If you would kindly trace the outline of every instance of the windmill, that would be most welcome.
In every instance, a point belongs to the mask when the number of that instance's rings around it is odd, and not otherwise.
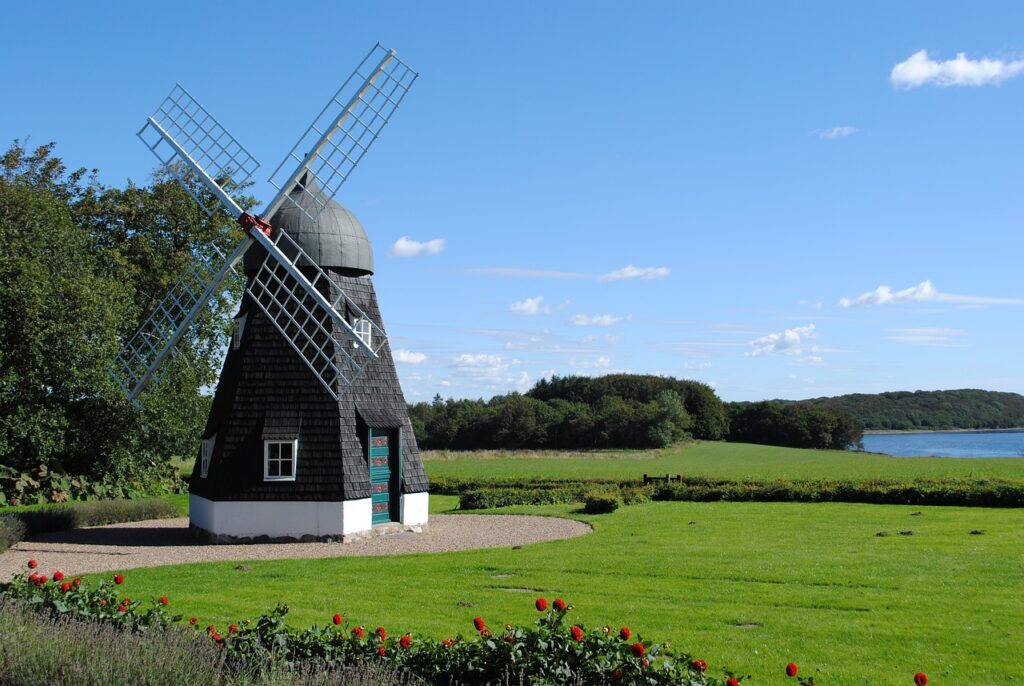
[[[190,483],[190,524],[196,535],[217,542],[280,540],[336,540],[398,530],[422,530],[427,524],[428,487],[372,284],[373,252],[360,222],[333,198],[394,113],[418,75],[378,43],[343,84],[269,178],[277,193],[258,215],[246,212],[227,191],[247,183],[260,165],[181,85],[176,85],[139,132],[140,139],[203,207],[188,179],[197,178],[244,230],[245,237],[229,255],[211,251],[197,259],[128,341],[111,367],[114,378],[132,402],[158,377],[161,366],[241,261],[247,282]]]

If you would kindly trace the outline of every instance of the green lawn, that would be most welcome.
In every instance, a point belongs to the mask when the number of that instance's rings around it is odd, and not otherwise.
[[[425,466],[429,476],[482,479],[577,478],[640,479],[643,473],[718,477],[734,479],[836,479],[991,478],[1024,480],[1024,458],[953,459],[949,458],[897,458],[875,453],[808,450],[723,442],[692,442],[658,451],[604,451],[573,453],[555,452],[455,452],[429,451],[424,454]]]
[[[1005,684],[1024,679],[1020,645],[1024,645],[1024,510],[837,504],[735,503],[662,503],[627,506],[610,515],[585,516],[571,506],[520,508],[515,511],[575,517],[593,524],[595,533],[578,539],[507,549],[384,558],[249,562],[250,570],[237,570],[234,562],[129,570],[123,590],[137,599],[170,595],[175,611],[219,624],[256,614],[279,601],[290,604],[294,625],[323,624],[335,610],[360,623],[440,638],[459,632],[472,633],[471,619],[480,613],[493,625],[532,621],[534,596],[562,596],[577,606],[574,616],[588,625],[625,624],[649,638],[665,640],[710,662],[751,671],[759,683],[783,683],[782,666],[790,659],[819,676],[819,684],[907,685],[917,670],[927,671],[935,684]],[[455,498],[436,497],[433,511],[455,506]]]

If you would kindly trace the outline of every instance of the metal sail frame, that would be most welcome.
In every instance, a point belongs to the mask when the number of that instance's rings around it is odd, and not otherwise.
[[[258,218],[245,212],[223,186],[246,183],[260,165],[181,85],[176,85],[137,135],[201,206],[181,167],[196,177],[218,200],[228,214],[246,229],[246,236],[226,258],[213,249],[210,255],[200,256],[126,344],[111,367],[112,376],[134,403],[231,271],[255,241],[268,253],[247,291],[333,397],[338,400],[341,384],[349,385],[385,343],[386,335],[285,232],[275,230],[261,217],[270,217],[287,201],[316,220],[383,129],[418,75],[396,57],[395,52],[376,45],[339,89],[270,177],[278,192]],[[314,196],[299,179],[313,178],[324,192]],[[291,195],[296,189],[315,201],[299,204]],[[280,175],[289,159],[299,163],[291,174]],[[298,152],[311,139],[314,144],[301,158]],[[351,347],[335,337],[334,330],[343,332]]]

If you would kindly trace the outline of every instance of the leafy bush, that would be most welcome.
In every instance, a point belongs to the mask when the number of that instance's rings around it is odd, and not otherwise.
[[[587,514],[601,514],[613,512],[620,506],[621,500],[618,494],[610,491],[592,491],[585,496],[584,503],[584,509]]]
[[[186,492],[186,484],[172,464],[154,463],[135,467],[129,475],[108,474],[100,478],[65,474],[40,465],[27,472],[20,472],[0,464],[0,505],[10,505],[14,506],[118,498],[137,499],[149,495]]]
[[[75,528],[154,519],[177,517],[180,513],[173,504],[163,499],[152,498],[139,500],[115,500],[74,503],[0,515],[0,552],[28,536],[67,530]]]

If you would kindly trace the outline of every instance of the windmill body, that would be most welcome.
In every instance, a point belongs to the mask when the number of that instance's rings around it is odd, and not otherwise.
[[[200,254],[126,344],[112,366],[112,375],[133,402],[158,378],[161,366],[230,273],[241,261],[248,282],[198,454],[190,491],[190,521],[195,533],[215,542],[340,539],[399,530],[422,530],[427,524],[428,487],[372,285],[373,252],[361,224],[332,198],[384,128],[418,75],[378,44],[343,84],[270,177],[279,192],[259,217],[243,211],[228,189],[245,185],[259,164],[185,89],[176,86],[139,133],[139,137],[191,193],[190,178],[197,178],[247,234],[230,255]]]

